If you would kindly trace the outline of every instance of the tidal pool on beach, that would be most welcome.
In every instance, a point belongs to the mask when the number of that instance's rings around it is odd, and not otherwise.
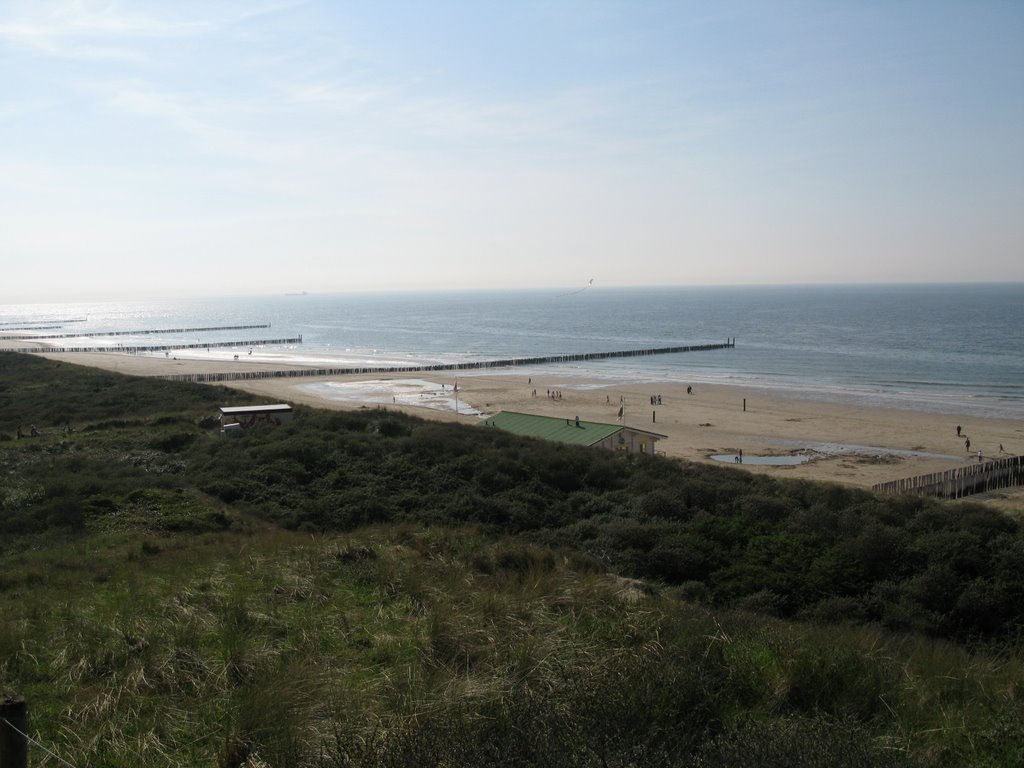
[[[354,381],[335,381],[306,384],[301,388],[331,400],[364,404],[413,406],[470,415],[481,415],[480,411],[457,399],[456,393],[448,386],[421,379],[394,379],[388,380]]]

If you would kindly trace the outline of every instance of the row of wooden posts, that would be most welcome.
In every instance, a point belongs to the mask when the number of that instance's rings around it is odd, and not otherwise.
[[[948,499],[957,499],[974,494],[1024,484],[1024,456],[1014,456],[1005,458],[970,464],[950,470],[907,478],[874,485],[872,491],[891,494],[908,494],[932,496]]]
[[[22,320],[14,321],[6,321],[0,322],[0,326],[18,330],[32,328],[36,328],[40,326],[58,326],[69,323],[77,323],[86,322],[86,318],[75,318],[73,319],[45,319],[33,321],[26,321]]]
[[[302,335],[294,338],[276,339],[240,340],[216,342],[200,342],[185,344],[168,344],[103,347],[37,347],[10,349],[5,351],[33,354],[76,353],[88,352],[127,353],[131,354],[147,352],[170,351],[185,349],[202,349],[206,348],[276,346],[302,344]]]
[[[44,340],[81,337],[106,337],[138,335],[172,334],[237,330],[261,329],[271,327],[270,323],[241,325],[166,329],[128,330],[101,332],[87,332],[39,335],[35,334],[24,334],[13,336],[6,336],[1,338],[16,340]],[[53,326],[34,329],[32,330],[48,330]]]
[[[725,343],[668,347],[633,350],[559,355],[414,366],[386,366],[319,368],[305,368],[185,374],[174,374],[163,376],[165,380],[199,383],[214,383],[228,381],[254,380],[274,378],[316,377],[367,374],[385,374],[472,370],[582,361],[723,349],[735,347],[735,340],[730,340]]]

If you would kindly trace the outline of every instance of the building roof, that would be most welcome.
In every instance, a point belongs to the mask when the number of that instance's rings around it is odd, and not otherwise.
[[[541,438],[559,442],[590,446],[618,433],[626,428],[620,425],[580,420],[578,428],[574,419],[569,419],[503,411],[479,423],[480,426],[493,426],[518,435]],[[667,436],[630,427],[630,431],[646,434],[659,438]]]
[[[292,407],[287,404],[272,404],[270,405],[262,405],[231,407],[224,407],[220,408],[220,412],[225,415],[231,415],[257,413],[280,412],[291,411]]]

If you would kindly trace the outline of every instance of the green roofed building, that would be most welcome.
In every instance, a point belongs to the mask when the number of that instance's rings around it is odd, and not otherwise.
[[[656,440],[665,439],[665,435],[622,425],[552,417],[504,411],[479,422],[480,427],[494,427],[519,435],[578,445],[595,446],[634,453],[655,453]]]

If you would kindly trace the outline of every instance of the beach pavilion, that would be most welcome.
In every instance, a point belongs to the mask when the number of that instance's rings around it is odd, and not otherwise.
[[[506,411],[502,411],[479,422],[478,426],[499,428],[518,435],[577,445],[594,446],[633,453],[655,454],[655,442],[668,436],[657,433],[623,425],[561,418]]]
[[[236,436],[241,434],[241,430],[263,424],[279,425],[292,420],[293,413],[292,408],[289,404],[278,404],[232,407],[220,407],[221,435],[231,434]]]

